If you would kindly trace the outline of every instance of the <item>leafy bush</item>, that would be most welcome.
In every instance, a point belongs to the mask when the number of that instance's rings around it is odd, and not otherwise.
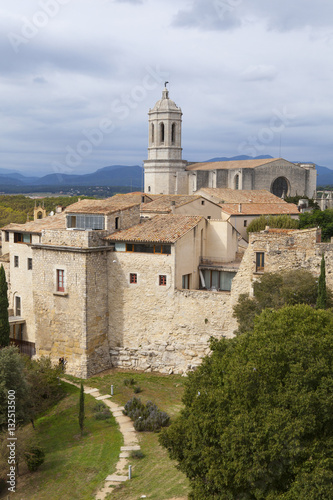
[[[130,457],[134,459],[141,459],[145,457],[145,454],[140,450],[135,450],[131,451]]]
[[[125,379],[124,381],[124,385],[127,386],[133,386],[137,383],[136,382],[134,378],[128,378],[130,379]]]
[[[93,417],[97,420],[106,420],[110,418],[111,417],[111,413],[104,403],[100,402],[98,402],[94,407],[93,409],[95,413]]]
[[[44,462],[45,456],[44,450],[41,447],[37,446],[31,446],[25,453],[25,458],[28,468],[30,472],[36,471],[43,462]]]
[[[133,420],[135,430],[140,431],[150,431],[155,432],[159,431],[163,427],[169,426],[170,418],[165,412],[159,410],[156,405],[149,401],[144,405],[139,398],[134,397],[127,402],[124,408],[123,413],[128,416]]]
[[[261,215],[261,216],[253,220],[249,225],[247,229],[247,233],[254,232],[258,232],[264,230],[267,225],[271,228],[299,229],[299,220],[293,219],[288,215],[270,216]]]
[[[134,393],[137,393],[135,394],[142,392],[142,390],[140,386],[135,386],[134,389]]]

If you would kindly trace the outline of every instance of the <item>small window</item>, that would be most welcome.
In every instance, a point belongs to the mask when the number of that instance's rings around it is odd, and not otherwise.
[[[119,217],[115,217],[115,230],[118,230],[119,228]]]
[[[32,270],[32,258],[28,258],[27,261],[27,268],[28,270]]]
[[[15,298],[15,315],[17,316],[21,316],[21,298],[17,296]]]
[[[182,276],[182,288],[185,289],[190,289],[191,283],[191,274],[187,274]]]
[[[18,269],[19,265],[19,256],[14,256],[14,267],[17,267]]]
[[[171,143],[174,144],[175,144],[176,136],[176,125],[177,124],[173,123],[171,129]]]
[[[211,218],[211,216],[207,216],[207,219],[210,220]]]
[[[151,129],[151,140],[153,144],[154,142],[154,124],[152,124]]]
[[[130,283],[133,284],[137,284],[137,274],[135,273],[130,273]]]
[[[159,275],[159,286],[166,286],[167,282],[167,276],[165,275]]]
[[[264,270],[264,252],[257,252],[256,255],[256,272],[263,272]]]
[[[152,191],[151,190],[151,186],[148,186],[148,192]]]
[[[160,125],[160,143],[164,143],[165,137],[165,129],[163,121]]]
[[[201,205],[205,205],[205,200],[201,200]]]
[[[244,220],[244,227],[247,227],[247,220]]]
[[[7,231],[3,232],[5,233],[5,241],[8,242],[9,242],[9,232]]]
[[[59,292],[63,292],[65,291],[64,280],[64,275],[65,271],[60,269],[58,269],[57,272],[57,291]]]

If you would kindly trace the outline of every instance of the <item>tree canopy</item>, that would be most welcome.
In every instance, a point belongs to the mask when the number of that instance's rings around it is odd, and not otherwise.
[[[263,309],[268,308],[278,309],[286,305],[293,305],[301,303],[316,306],[318,291],[317,279],[308,271],[300,269],[298,270],[290,270],[278,273],[266,273],[253,283],[254,298],[244,294],[240,295],[239,299],[234,308],[234,315],[237,319],[239,327],[237,332],[242,333],[252,330],[256,315],[260,314]]]
[[[3,265],[1,265],[0,268],[0,347],[4,347],[9,345],[10,328],[8,316],[8,289],[5,272]]]
[[[316,310],[306,305],[285,306],[276,311],[266,309],[256,319],[253,331],[229,340],[212,341],[212,355],[203,359],[202,365],[188,377],[183,400],[185,406],[177,420],[161,433],[160,442],[168,451],[171,458],[178,461],[178,467],[190,478],[192,490],[189,498],[197,500],[326,500],[332,497],[333,459],[333,315],[330,311]]]

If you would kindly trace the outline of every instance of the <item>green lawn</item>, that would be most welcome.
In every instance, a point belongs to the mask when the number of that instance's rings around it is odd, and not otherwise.
[[[138,500],[142,495],[151,500],[165,500],[177,497],[182,497],[186,498],[189,491],[189,483],[185,475],[176,469],[174,462],[170,460],[165,449],[158,444],[158,434],[145,432],[139,434],[141,449],[146,456],[142,459],[129,459],[133,472],[132,480],[121,484],[108,496],[108,500]],[[167,412],[173,418],[178,414],[182,406],[181,400],[184,389],[184,377],[177,375],[163,375],[156,373],[146,373],[128,372],[112,369],[102,375],[93,377],[82,382],[89,387],[98,388],[101,394],[110,394],[110,385],[114,385],[114,394],[112,401],[122,405],[134,396],[139,397],[144,402],[151,400],[162,410]],[[141,387],[142,393],[134,394],[133,387],[124,385],[124,380],[135,379],[136,385]],[[81,381],[68,376],[72,380]]]
[[[36,420],[36,431],[40,445],[45,449],[45,463],[35,473],[30,473],[22,466],[18,482],[16,496],[25,500],[36,499],[34,500],[94,499],[94,492],[102,486],[107,475],[114,472],[123,440],[113,417],[107,420],[95,420],[93,409],[97,401],[91,396],[85,394],[85,432],[81,438],[78,419],[79,389],[66,383],[66,397],[44,416]]]

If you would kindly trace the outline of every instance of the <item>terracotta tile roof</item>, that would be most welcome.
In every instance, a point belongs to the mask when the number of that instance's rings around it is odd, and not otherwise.
[[[156,215],[155,217],[130,228],[110,235],[106,238],[110,241],[135,242],[150,242],[171,243],[175,242],[198,224],[204,217],[198,216],[172,215]]]
[[[221,205],[222,212],[232,215],[279,215],[283,214],[296,215],[300,215],[296,205],[284,202],[285,203],[250,203],[232,204],[226,203]]]
[[[256,203],[279,203],[277,204],[285,203],[282,199],[276,196],[268,191],[264,189],[260,190],[235,190],[228,188],[203,188],[198,191],[203,196],[207,195],[212,198],[213,198],[216,203],[221,204],[222,202],[227,203],[247,203],[251,202]]]
[[[202,198],[198,195],[160,195],[158,198],[149,203],[145,204],[141,206],[141,212],[168,213],[172,211],[172,201],[175,207],[179,207],[193,201]]]
[[[23,224],[12,223],[2,228],[3,230],[24,232],[35,233],[41,233],[42,230],[47,229],[66,229],[66,218],[64,213],[60,214],[56,214],[52,216],[48,216],[42,219],[39,219],[35,221],[30,221]]]
[[[116,212],[120,210],[124,210],[140,204],[140,201],[135,201],[132,199],[128,199],[120,197],[117,195],[110,198],[97,200],[85,199],[77,202],[69,206],[65,209],[65,213],[75,213],[98,214],[102,214],[107,215]]]
[[[228,161],[206,162],[201,163],[197,163],[191,164],[186,167],[186,170],[205,170],[228,169],[254,168],[280,160],[277,158],[273,158],[271,159],[258,159],[248,160]]]
[[[142,192],[133,192],[129,193],[119,193],[108,199],[111,201],[112,200],[118,203],[119,202],[139,204],[142,202],[142,198],[144,195],[145,199],[146,204],[147,203],[149,202],[153,199],[151,195],[146,194]]]

